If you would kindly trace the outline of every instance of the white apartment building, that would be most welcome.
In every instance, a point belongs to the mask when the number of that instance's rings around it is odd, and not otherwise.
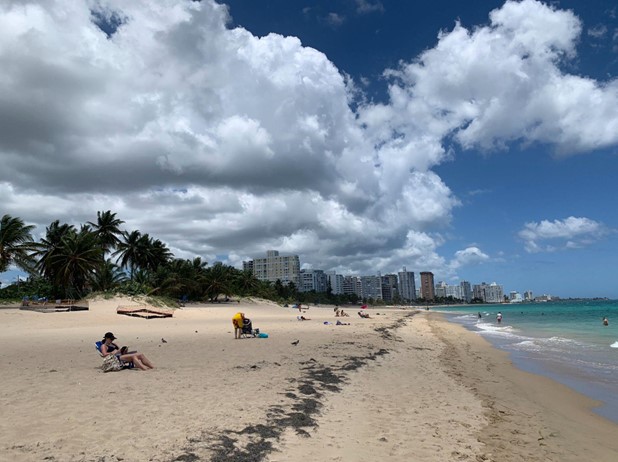
[[[343,275],[338,274],[334,271],[330,271],[325,273],[327,279],[327,283],[330,284],[332,294],[338,295],[344,293],[343,289],[344,277]]]
[[[484,282],[473,286],[473,293],[474,297],[482,300],[487,303],[500,303],[504,302],[504,295],[502,286],[499,285],[494,282],[488,285]]]
[[[243,262],[243,268],[252,269],[254,276],[261,281],[266,281],[275,282],[279,280],[285,285],[293,283],[300,288],[300,263],[298,255],[286,256],[280,256],[278,251],[274,250],[268,250],[265,258],[257,258],[248,262]]]
[[[367,299],[371,298],[375,300],[383,300],[382,289],[381,276],[361,276],[360,280],[361,282],[361,297]]]
[[[461,299],[465,302],[469,304],[472,299],[472,291],[470,282],[466,281],[461,281],[460,285],[462,298]]]
[[[435,293],[436,297],[440,297],[445,298],[451,297],[458,300],[463,300],[461,285],[450,285],[443,281],[441,281],[436,284]]]
[[[298,288],[300,292],[308,292],[312,291],[324,293],[327,291],[327,276],[323,270],[310,270],[306,269],[300,271],[300,283]]]

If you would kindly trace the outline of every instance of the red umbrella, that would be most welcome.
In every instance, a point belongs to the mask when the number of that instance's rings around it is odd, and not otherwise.
[[[361,309],[366,309],[367,307],[367,305],[363,305],[362,304]]]

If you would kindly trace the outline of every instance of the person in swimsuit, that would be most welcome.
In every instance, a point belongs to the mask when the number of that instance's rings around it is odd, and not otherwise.
[[[121,352],[121,350],[113,341],[117,339],[112,332],[106,332],[102,341],[101,352],[103,358],[111,354],[115,354],[122,363],[128,363],[132,362],[135,366],[142,370],[154,369],[154,365],[146,358],[144,354],[136,352]]]

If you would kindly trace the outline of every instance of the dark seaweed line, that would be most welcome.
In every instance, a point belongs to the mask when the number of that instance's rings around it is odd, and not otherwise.
[[[322,400],[325,392],[340,392],[342,384],[346,382],[349,373],[390,352],[385,349],[381,349],[363,356],[350,356],[345,358],[345,365],[334,367],[318,364],[314,358],[301,363],[303,373],[299,381],[298,394],[287,392],[286,396],[295,401],[287,412],[278,405],[271,406],[267,412],[267,424],[249,425],[240,431],[226,430],[217,432],[217,434],[205,432],[198,438],[190,439],[182,454],[173,459],[172,462],[192,462],[204,460],[195,454],[197,447],[206,449],[211,453],[210,462],[261,462],[274,450],[273,443],[279,440],[286,429],[292,428],[301,436],[310,437],[309,429],[317,427],[316,415],[323,405]],[[373,329],[386,340],[397,340],[392,331],[402,327],[415,311],[396,321],[391,325]],[[249,442],[242,448],[238,447],[238,439],[230,435],[244,436],[249,438]]]

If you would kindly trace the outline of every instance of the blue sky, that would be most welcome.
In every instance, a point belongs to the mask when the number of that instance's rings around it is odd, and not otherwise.
[[[8,70],[0,85],[0,162],[0,213],[18,216],[36,227],[37,238],[54,219],[76,224],[94,220],[98,210],[113,210],[129,229],[139,229],[165,241],[178,257],[221,261],[236,266],[271,249],[300,256],[302,265],[349,274],[384,274],[401,270],[433,271],[437,280],[499,283],[509,290],[561,296],[618,296],[613,280],[618,224],[614,211],[618,162],[618,7],[609,1],[565,2],[440,1],[339,0],[306,2],[297,0],[202,2],[163,0],[156,7],[147,1],[93,0],[80,5],[60,0],[44,3],[9,3],[0,7],[0,67]],[[2,282],[15,279],[15,271],[0,276]]]

